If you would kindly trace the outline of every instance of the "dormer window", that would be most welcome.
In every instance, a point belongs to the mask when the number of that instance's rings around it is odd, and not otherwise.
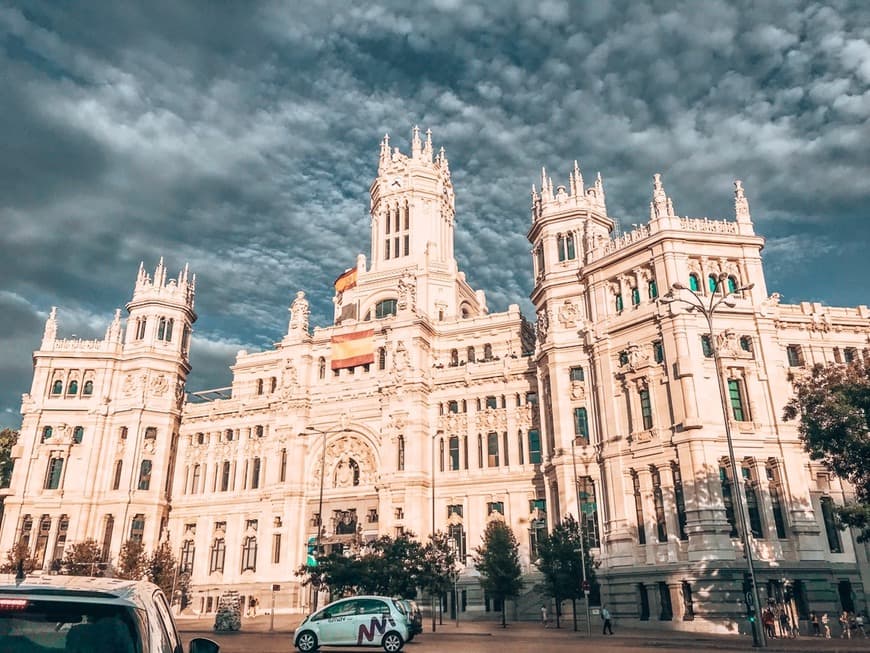
[[[59,379],[54,381],[52,388],[52,394],[57,395],[62,394],[63,390],[63,382]]]
[[[93,394],[93,381],[89,380],[84,383],[82,394],[85,396],[89,396]]]
[[[78,392],[78,380],[70,380],[67,390],[67,395],[76,395]]]

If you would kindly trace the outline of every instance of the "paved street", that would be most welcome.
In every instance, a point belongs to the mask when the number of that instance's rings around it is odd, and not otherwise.
[[[570,624],[560,629],[544,629],[538,624],[529,622],[513,623],[503,630],[498,623],[485,621],[461,622],[458,629],[454,622],[446,622],[431,633],[431,622],[426,624],[427,630],[404,648],[409,653],[431,653],[451,650],[457,653],[498,653],[534,651],[538,653],[562,653],[611,649],[624,653],[655,650],[663,652],[684,651],[690,648],[723,651],[744,651],[752,646],[750,637],[667,632],[651,629],[624,631],[615,625],[616,635],[605,637],[596,633],[588,640],[583,632],[574,633]],[[269,616],[244,620],[241,633],[216,634],[211,631],[212,620],[181,619],[179,624],[185,642],[196,636],[208,637],[220,643],[222,653],[286,653],[292,650],[292,632],[300,617],[279,615],[276,620],[274,633],[269,633]],[[769,642],[768,651],[838,653],[870,652],[870,639],[849,640],[802,637],[794,640],[773,639]],[[362,649],[324,649],[328,651],[358,651]]]

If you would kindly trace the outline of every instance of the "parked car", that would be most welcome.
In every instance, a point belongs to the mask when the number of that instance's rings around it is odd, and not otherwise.
[[[400,603],[403,607],[409,620],[410,628],[410,636],[408,641],[411,641],[415,635],[422,633],[423,629],[423,621],[421,611],[416,601],[409,599],[400,599]]]
[[[401,650],[410,637],[408,621],[398,600],[382,596],[357,596],[341,599],[333,602],[316,612],[306,617],[294,633],[294,644],[299,651],[309,653],[323,646],[382,646],[387,653],[395,653]]]
[[[182,644],[166,598],[157,586],[147,582],[117,579],[51,575],[17,578],[8,574],[0,574],[0,650],[24,653],[47,653],[51,651],[62,651],[66,653],[183,653]],[[218,653],[220,647],[210,639],[196,638],[190,642],[189,653]]]

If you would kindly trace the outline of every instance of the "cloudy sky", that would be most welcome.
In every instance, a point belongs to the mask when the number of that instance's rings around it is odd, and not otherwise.
[[[436,147],[446,147],[457,196],[457,257],[473,286],[485,289],[493,312],[518,302],[530,316],[529,190],[545,165],[557,184],[564,183],[575,158],[587,177],[603,172],[609,212],[625,227],[647,220],[652,174],[660,171],[679,215],[733,217],[732,180],[743,178],[757,230],[768,238],[765,254],[768,287],[790,301],[809,299],[835,305],[868,304],[870,167],[870,5],[862,0],[821,2],[488,0],[232,3],[186,1],[45,3],[29,0],[18,5],[0,4],[0,412],[0,426],[19,426],[20,393],[30,390],[31,358],[51,306],[59,306],[60,336],[102,337],[114,309],[128,301],[140,260],[151,270],[162,255],[173,274],[187,261],[198,276],[197,311],[190,390],[228,385],[235,351],[267,348],[286,332],[287,307],[298,288],[311,297],[313,325],[331,323],[331,280],[368,248],[368,187],[376,173],[379,141],[386,132],[407,152],[411,127],[431,128]]]

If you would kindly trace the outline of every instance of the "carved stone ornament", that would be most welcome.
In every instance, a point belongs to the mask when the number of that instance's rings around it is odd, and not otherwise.
[[[571,398],[574,400],[580,400],[585,399],[586,395],[586,391],[585,382],[576,380],[571,382]]]
[[[628,360],[627,365],[631,371],[635,371],[649,364],[649,356],[641,346],[636,343],[629,343],[627,349]]]
[[[739,336],[731,329],[727,329],[717,334],[717,346],[720,356],[727,358],[751,358],[751,353],[743,350],[740,345]]]
[[[144,440],[142,448],[143,452],[149,455],[153,455],[155,453],[156,449],[155,441],[151,439]]]
[[[416,287],[417,283],[416,278],[410,270],[405,270],[398,283],[398,293],[397,310],[403,310],[414,309],[416,305]]]
[[[576,305],[569,300],[566,300],[559,309],[558,314],[561,325],[565,328],[571,328],[576,326],[579,316],[579,311]]]
[[[548,313],[546,308],[542,308],[537,311],[537,329],[538,341],[542,342],[546,341],[548,335],[549,323]]]
[[[169,385],[165,375],[162,374],[151,379],[150,390],[151,395],[160,397],[167,393]]]
[[[374,453],[365,441],[353,434],[345,434],[344,436],[328,443],[326,451],[326,479],[330,479],[330,485],[337,488],[350,487],[354,485],[365,486],[373,485],[377,478],[377,465]],[[311,486],[319,485],[321,470],[321,456],[315,452],[314,472],[309,479]]]
[[[490,408],[476,414],[476,424],[478,429],[490,431],[495,430],[503,430],[507,425],[506,412],[504,409],[492,409]]]
[[[403,342],[399,341],[396,345],[392,358],[392,371],[394,378],[397,382],[404,380],[410,367],[409,354]]]
[[[760,307],[760,312],[763,316],[767,317],[770,313],[780,302],[781,297],[780,293],[775,292],[761,302]]]
[[[303,291],[298,291],[294,300],[291,305],[291,318],[289,326],[289,334],[295,333],[304,335],[308,333],[310,311],[308,302]]]

